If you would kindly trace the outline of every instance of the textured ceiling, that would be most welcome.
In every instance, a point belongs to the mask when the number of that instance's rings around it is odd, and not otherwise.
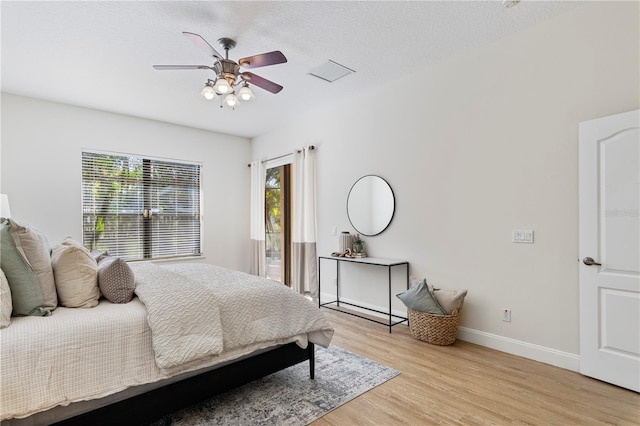
[[[1,87],[4,92],[39,98],[247,137],[257,136],[303,113],[330,105],[392,79],[399,81],[419,70],[567,11],[580,3],[574,2],[524,0],[517,7],[504,8],[501,1],[428,1],[398,2],[308,1],[296,2],[142,1],[38,2],[4,1],[0,3],[1,25]],[[237,47],[228,54],[233,59],[280,49],[288,59],[288,63],[251,70],[285,87],[277,96],[255,87],[256,99],[234,111],[219,108],[219,102],[204,101],[198,94],[212,71],[158,71],[151,68],[153,64],[211,64],[210,58],[182,35],[182,31],[197,32],[218,49],[217,38],[228,37],[237,40]],[[310,75],[309,72],[331,60],[357,71],[331,84]]]

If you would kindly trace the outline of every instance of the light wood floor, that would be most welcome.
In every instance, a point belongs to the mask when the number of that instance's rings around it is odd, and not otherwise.
[[[396,325],[391,335],[385,326],[323,308],[335,329],[333,344],[398,370],[401,374],[331,412],[314,422],[313,426],[336,425],[427,425],[434,424],[457,425],[501,425],[520,424],[543,425],[640,425],[640,394],[583,376],[577,373],[458,340],[454,345],[441,347],[413,339],[407,325]]]

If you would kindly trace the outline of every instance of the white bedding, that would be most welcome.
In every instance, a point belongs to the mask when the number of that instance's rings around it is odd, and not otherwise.
[[[147,317],[152,333],[152,342],[157,366],[162,369],[172,368],[212,355],[219,355],[223,349],[222,327],[219,310],[220,298],[205,286],[186,277],[149,262],[131,264],[136,277],[136,294],[145,305],[148,313]]]
[[[137,298],[126,304],[113,304],[104,300],[95,308],[85,309],[57,308],[50,317],[13,317],[10,327],[0,330],[0,419],[23,417],[60,405],[67,405],[72,402],[98,398],[118,392],[132,386],[154,382],[186,372],[234,359],[263,348],[294,341],[304,348],[309,341],[325,346],[329,345],[333,331],[322,315],[316,316],[318,309],[309,303],[311,313],[300,316],[302,307],[296,301],[291,311],[287,306],[290,293],[295,300],[305,299],[283,286],[275,285],[286,291],[275,309],[267,303],[260,302],[256,295],[266,282],[258,277],[237,275],[235,281],[224,269],[202,264],[164,265],[162,269],[184,274],[193,282],[202,280],[216,268],[219,276],[229,278],[231,301],[218,300],[222,332],[223,352],[206,356],[168,369],[160,369],[157,364],[145,305]],[[275,330],[286,322],[290,331],[284,336]],[[219,298],[225,286],[219,282],[212,286]],[[248,329],[256,330],[261,337],[252,341],[248,336]],[[276,316],[274,310],[281,311],[284,315]]]

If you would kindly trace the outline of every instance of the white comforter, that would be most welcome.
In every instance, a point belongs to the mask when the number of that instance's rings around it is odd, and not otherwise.
[[[332,335],[332,328],[309,301],[307,307],[311,314],[295,301],[291,308],[289,299],[305,299],[280,284],[270,284],[257,277],[237,275],[230,271],[201,264],[165,265],[151,275],[164,271],[183,274],[191,280],[191,286],[217,269],[219,277],[228,277],[231,290],[226,291],[222,282],[210,285],[210,290],[217,294],[216,299],[222,333],[223,352],[211,354],[175,367],[162,369],[156,365],[155,332],[148,324],[152,317],[151,312],[162,307],[147,308],[137,297],[128,304],[112,304],[104,299],[96,308],[86,309],[57,308],[50,317],[26,317],[12,318],[11,325],[0,331],[0,419],[23,417],[59,405],[66,405],[72,402],[99,398],[138,385],[151,383],[187,372],[225,362],[277,344],[295,342],[304,347],[308,341],[327,347]],[[266,296],[278,305],[260,301],[259,295],[265,287],[281,287],[274,295]],[[143,282],[141,289],[149,285],[144,266],[136,266],[137,280]],[[200,326],[191,327],[190,322],[176,317],[175,324],[183,324],[185,335],[194,330],[202,331]],[[181,347],[180,333],[163,337],[165,345],[173,339]],[[285,322],[292,333],[284,337],[277,330]],[[261,340],[252,341],[250,329],[262,336]],[[223,302],[218,296],[224,293],[231,299]],[[191,319],[202,313],[188,310]],[[171,291],[171,297],[177,297],[183,293]],[[183,354],[177,356],[191,359]]]
[[[146,306],[151,330],[156,362],[159,368],[168,369],[220,354],[224,350],[230,350],[259,342],[280,342],[291,336],[299,335],[298,344],[304,348],[307,344],[306,334],[310,334],[311,341],[326,347],[330,344],[333,331],[327,320],[311,302],[282,284],[252,275],[208,264],[196,263],[159,266],[148,262],[132,264],[136,277],[136,294]]]

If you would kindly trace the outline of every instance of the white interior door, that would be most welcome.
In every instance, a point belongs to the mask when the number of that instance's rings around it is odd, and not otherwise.
[[[580,334],[580,369],[582,374],[620,386],[640,392],[640,110],[624,113],[580,123],[579,160],[579,178]]]

